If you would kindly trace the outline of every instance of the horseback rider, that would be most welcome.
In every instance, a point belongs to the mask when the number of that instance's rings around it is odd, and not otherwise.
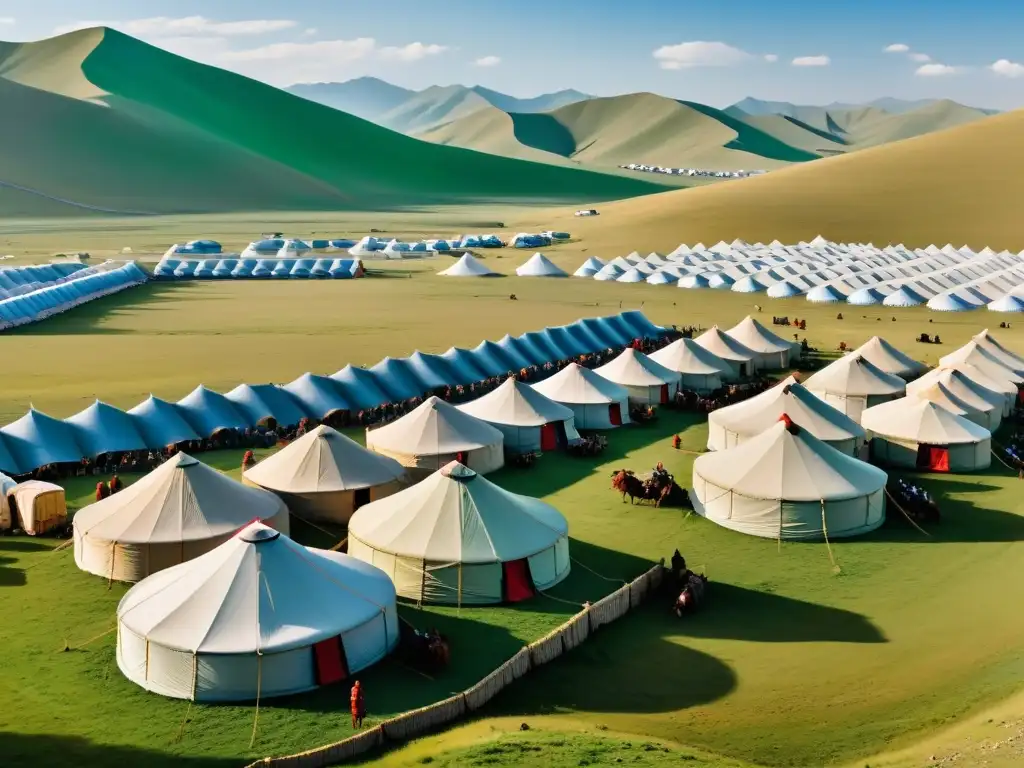
[[[670,479],[670,475],[664,467],[663,462],[658,462],[652,473],[652,481],[658,488],[668,483]]]

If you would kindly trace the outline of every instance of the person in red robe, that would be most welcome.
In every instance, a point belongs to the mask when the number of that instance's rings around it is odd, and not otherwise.
[[[350,704],[353,729],[358,729],[362,727],[363,720],[365,716],[365,701],[361,682],[357,680],[354,684],[350,696]]]
[[[110,493],[108,488],[106,484],[102,482],[98,482],[96,486],[95,501],[99,502],[109,497]]]
[[[116,474],[111,477],[109,484],[109,490],[111,495],[116,493],[123,489],[123,483]]]
[[[242,472],[246,471],[256,465],[256,461],[252,450],[247,450],[243,456],[242,465]]]

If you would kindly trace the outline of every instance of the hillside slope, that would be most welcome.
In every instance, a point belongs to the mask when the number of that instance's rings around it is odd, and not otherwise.
[[[1019,201],[1024,193],[1024,150],[1019,139],[1024,131],[1024,111],[1016,111],[920,137],[784,169],[764,176],[601,206],[601,216],[584,222],[575,219],[575,229],[586,241],[602,247],[602,253],[672,249],[682,241],[691,244],[739,238],[752,242],[809,240],[819,234],[836,241],[870,241],[878,245],[901,242],[909,246],[952,243],[1016,250],[1024,249],[1024,229],[1020,225]],[[550,226],[567,225],[571,217],[545,211],[537,216]]]
[[[422,142],[241,76],[181,58],[114,31],[92,29],[40,42],[0,45],[0,92],[5,116],[0,122],[0,180],[81,204],[117,210],[167,213],[241,210],[375,208],[488,200],[553,200],[590,201],[646,194],[664,189],[648,181],[521,161]],[[49,215],[52,204],[40,208],[40,215]],[[28,205],[32,196],[19,198]]]

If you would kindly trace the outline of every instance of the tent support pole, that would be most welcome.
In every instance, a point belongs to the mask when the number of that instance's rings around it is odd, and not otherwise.
[[[824,537],[829,557],[835,573],[839,573],[841,569],[836,562],[828,538],[826,519],[826,514],[825,499],[820,500],[821,507],[822,525]]]
[[[255,709],[253,726],[250,743],[250,749],[254,746],[257,730],[259,711],[261,688],[262,660],[262,655],[260,651],[257,651],[257,693]]]

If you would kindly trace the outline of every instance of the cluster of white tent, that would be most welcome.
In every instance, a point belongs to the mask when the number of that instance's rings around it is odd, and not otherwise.
[[[480,260],[467,252],[462,255],[456,262],[437,274],[449,277],[487,277],[498,276],[502,274],[492,270]],[[552,262],[545,256],[538,252],[516,269],[516,275],[522,277],[566,277],[567,273]]]
[[[725,178],[745,178],[766,173],[766,170],[715,170],[679,167],[670,167],[637,163],[622,164],[618,167],[625,169],[637,171],[694,177]]]
[[[153,274],[156,279],[230,279],[253,278],[319,278],[342,279],[360,278],[364,276],[364,266],[359,258],[218,258],[195,260],[182,260],[166,256],[154,267]]]
[[[575,276],[630,283],[645,282],[655,285],[669,285],[690,289],[715,289],[765,295],[770,298],[791,298],[803,296],[812,303],[847,303],[859,306],[911,307],[923,304],[935,311],[965,311],[987,306],[991,311],[1024,312],[1024,258],[1019,254],[985,248],[976,252],[965,246],[958,248],[951,245],[913,249],[898,244],[879,248],[871,244],[849,244],[829,242],[820,236],[811,241],[788,246],[778,242],[749,244],[741,240],[706,247],[702,242],[694,246],[682,245],[665,256],[653,252],[645,257],[636,252],[606,262],[592,256],[575,272]]]
[[[0,330],[32,323],[67,311],[86,302],[142,284],[148,280],[147,274],[133,262],[120,262],[108,261],[101,264],[87,267],[77,264],[65,264],[9,269],[0,269]]]

